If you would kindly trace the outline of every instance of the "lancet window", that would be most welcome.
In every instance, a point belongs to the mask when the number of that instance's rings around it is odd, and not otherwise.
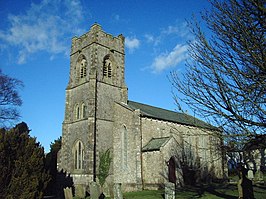
[[[80,78],[82,78],[86,77],[87,73],[87,62],[85,58],[83,58],[80,63]]]
[[[80,109],[79,104],[76,104],[75,107],[75,119],[80,119]]]
[[[128,135],[126,126],[123,126],[121,134],[121,157],[122,163],[121,161],[122,165],[121,163],[123,169],[126,169],[127,168],[128,156]]]
[[[112,76],[112,62],[109,55],[108,55],[104,58],[103,67],[103,75],[104,77],[108,77],[111,78]]]
[[[81,108],[81,116],[82,118],[86,118],[86,106],[83,102]]]
[[[81,141],[77,141],[75,145],[74,146],[74,168],[77,169],[83,169],[84,153],[84,147]]]

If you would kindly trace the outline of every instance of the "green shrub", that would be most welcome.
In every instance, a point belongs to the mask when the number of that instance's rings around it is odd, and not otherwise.
[[[112,158],[111,159],[110,149],[109,149],[104,152],[100,154],[100,158],[99,171],[98,177],[99,181],[99,185],[100,184],[102,188],[104,184],[106,179],[108,176]]]

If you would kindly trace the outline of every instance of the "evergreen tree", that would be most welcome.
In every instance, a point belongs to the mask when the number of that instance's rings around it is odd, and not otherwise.
[[[107,177],[108,177],[111,163],[112,159],[111,156],[111,152],[109,148],[108,150],[107,150],[100,154],[99,172],[98,176],[99,182],[101,186],[102,188],[104,184]]]
[[[56,195],[58,191],[57,178],[58,171],[57,170],[57,157],[58,153],[61,148],[61,142],[62,140],[61,136],[56,140],[54,140],[54,142],[50,144],[50,151],[46,156],[45,163],[45,167],[47,171],[48,169],[50,176],[51,174],[51,181],[49,182],[46,190],[45,193],[49,195]]]
[[[36,140],[36,138],[32,138],[29,134],[30,131],[26,123],[22,122],[15,127],[9,130],[1,129],[0,132],[0,198],[18,198],[22,199],[37,198],[43,198],[43,191],[49,182],[50,178],[45,170],[44,165],[45,156],[44,155],[44,150]]]

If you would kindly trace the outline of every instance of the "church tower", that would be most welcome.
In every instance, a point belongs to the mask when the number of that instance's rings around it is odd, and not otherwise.
[[[98,172],[99,158],[99,153],[113,147],[114,102],[122,102],[127,103],[127,89],[124,76],[124,37],[121,35],[115,37],[104,32],[98,24],[94,24],[87,33],[79,37],[73,37],[70,58],[70,71],[69,82],[66,91],[65,118],[63,123],[62,146],[59,156],[59,168],[71,174],[76,185],[86,185],[95,179]]]

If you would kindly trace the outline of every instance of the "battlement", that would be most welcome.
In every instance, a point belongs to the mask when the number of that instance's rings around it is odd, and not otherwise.
[[[71,55],[76,53],[77,52],[81,51],[88,46],[94,43],[110,48],[111,51],[116,51],[120,53],[124,54],[124,43],[125,39],[123,35],[121,34],[115,37],[112,35],[108,33],[104,32],[99,24],[93,24],[88,32],[84,34],[79,37],[74,37],[72,38]]]

